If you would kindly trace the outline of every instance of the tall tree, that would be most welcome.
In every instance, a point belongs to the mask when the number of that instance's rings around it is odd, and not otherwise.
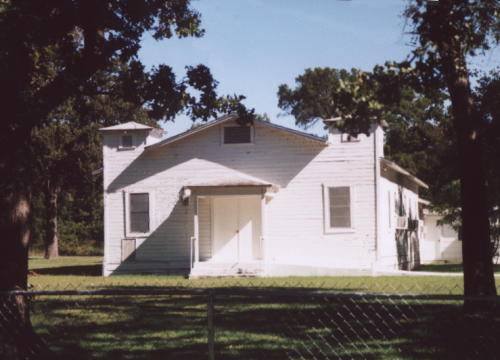
[[[484,145],[484,160],[486,168],[486,174],[488,189],[488,193],[490,220],[490,236],[492,240],[494,259],[498,260],[500,256],[500,168],[497,164],[500,157],[500,68],[497,68],[489,73],[480,77],[479,81],[474,93],[476,107],[481,119],[482,129],[482,138]]]
[[[372,124],[383,119],[382,115],[383,109],[382,105],[377,98],[377,88],[378,84],[369,73],[356,69],[349,70],[328,68],[307,69],[295,79],[296,85],[295,90],[286,85],[280,85],[278,92],[278,106],[295,117],[297,125],[308,126],[320,120],[338,117],[342,119],[336,124],[347,132],[355,134],[368,132]]]
[[[443,87],[449,92],[453,122],[460,164],[460,182],[464,272],[464,291],[466,296],[489,296],[496,293],[493,271],[487,189],[485,174],[482,123],[471,87],[471,74],[468,64],[470,58],[489,49],[500,40],[500,8],[498,0],[441,0],[437,1],[411,0],[407,8],[405,14],[413,26],[416,45],[411,62],[415,66],[417,75],[426,87]]]
[[[27,224],[30,216],[29,195],[32,185],[26,157],[34,128],[50,122],[53,113],[70,100],[85,101],[86,96],[106,95],[97,80],[100,72],[110,72],[118,66],[117,75],[123,79],[124,91],[120,96],[128,101],[142,104],[151,118],[169,120],[182,111],[187,111],[191,117],[206,119],[215,115],[222,105],[215,91],[217,84],[205,66],[188,67],[185,78],[178,80],[169,66],[161,65],[148,72],[138,60],[137,54],[144,33],[150,33],[157,41],[173,37],[203,36],[200,14],[191,8],[189,0],[142,0],[132,1],[110,0],[37,1],[19,0],[5,0],[0,2],[0,71],[3,115],[0,124],[0,194],[4,203],[0,210],[2,238],[0,242],[0,290],[26,289],[27,267]],[[29,347],[30,339],[17,332],[18,339],[0,339],[0,353],[16,354],[20,359]],[[29,330],[29,318],[26,314],[26,302],[22,299],[17,304],[5,303],[13,314],[18,314],[19,322]],[[240,98],[234,98],[225,105],[234,106]]]
[[[33,213],[34,216],[43,217],[42,222],[44,226],[42,235],[44,246],[45,258],[49,259],[59,256],[59,246],[60,234],[58,225],[59,221],[59,207],[62,199],[80,188],[93,186],[90,179],[93,169],[98,169],[100,165],[101,151],[100,147],[95,146],[97,135],[98,124],[79,125],[77,121],[78,117],[75,112],[72,124],[54,118],[50,123],[34,129],[27,159],[32,179],[32,195],[44,200],[43,212]]]

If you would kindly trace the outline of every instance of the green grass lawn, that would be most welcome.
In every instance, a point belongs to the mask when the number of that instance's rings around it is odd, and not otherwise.
[[[350,358],[389,359],[401,358],[422,359],[458,358],[471,349],[471,342],[477,337],[482,349],[489,349],[490,342],[496,346],[496,339],[500,337],[500,317],[490,317],[486,325],[473,323],[463,317],[459,295],[462,291],[462,278],[437,276],[347,277],[227,278],[189,280],[179,276],[159,276],[145,275],[100,277],[101,261],[100,257],[62,257],[49,261],[39,258],[30,259],[30,282],[34,290],[105,289],[144,291],[140,294],[69,296],[36,296],[32,303],[32,320],[36,330],[47,342],[52,350],[63,359],[207,359],[207,294],[194,291],[200,289],[213,289],[216,295],[214,302],[215,348],[217,359],[307,359],[345,356]],[[334,298],[314,295],[306,291],[335,290],[353,294]],[[366,297],[363,292],[377,292],[407,294],[413,295]],[[290,290],[301,289],[301,296],[282,296],[276,289]],[[458,338],[472,340],[456,343]],[[155,294],[147,295],[147,291],[155,290]]]
[[[222,278],[188,279],[182,276],[142,275],[121,275],[106,277],[101,277],[101,257],[61,257],[53,260],[46,260],[42,258],[31,258],[29,282],[34,290],[76,290],[125,288],[166,288],[171,287],[194,288],[227,288],[234,287],[245,288],[249,287],[282,288],[331,289],[335,290],[356,291],[439,294],[462,294],[463,285],[461,277],[428,276],[424,277],[414,276],[357,276],[319,277],[239,278]]]

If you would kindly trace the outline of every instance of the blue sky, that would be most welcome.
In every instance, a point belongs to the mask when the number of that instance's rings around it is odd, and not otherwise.
[[[401,15],[407,1],[400,0],[217,0],[194,0],[191,5],[202,13],[202,25],[207,33],[201,38],[175,39],[159,42],[145,35],[140,55],[141,60],[148,66],[164,63],[171,65],[179,76],[184,75],[184,66],[202,63],[208,66],[219,83],[219,94],[242,94],[247,97],[246,104],[260,113],[267,113],[273,122],[295,128],[293,117],[284,116],[277,106],[277,90],[279,85],[285,83],[293,85],[295,77],[310,67],[361,68],[367,70],[388,60],[399,60],[405,58],[410,50],[410,38],[404,34],[404,19]],[[173,135],[190,127],[192,121],[180,115],[174,123],[165,123],[168,135]],[[321,133],[322,129],[319,124],[307,131]]]

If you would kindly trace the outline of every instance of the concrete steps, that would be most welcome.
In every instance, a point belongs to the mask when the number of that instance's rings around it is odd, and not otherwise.
[[[259,263],[220,263],[200,262],[195,264],[190,273],[190,278],[211,277],[253,277],[260,276],[263,271],[263,266]]]

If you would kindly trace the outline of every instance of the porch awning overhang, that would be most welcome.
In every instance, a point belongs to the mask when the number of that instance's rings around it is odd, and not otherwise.
[[[182,199],[186,200],[191,197],[191,190],[203,188],[229,188],[233,189],[231,192],[238,188],[261,188],[265,190],[266,197],[273,197],[275,193],[279,190],[279,186],[270,182],[254,177],[233,170],[230,174],[221,175],[211,178],[206,178],[188,181],[183,187],[182,194]]]
[[[406,177],[411,181],[415,183],[418,186],[423,188],[428,189],[429,187],[426,183],[416,177],[412,174],[395,163],[391,161],[381,157],[380,161],[382,166],[384,166],[391,169],[396,172]]]
[[[196,180],[188,181],[184,186],[184,188],[207,187],[250,187],[254,186],[267,187],[277,187],[277,185],[267,181],[261,179],[237,172],[233,172],[232,174],[229,174],[212,178],[208,178]]]

